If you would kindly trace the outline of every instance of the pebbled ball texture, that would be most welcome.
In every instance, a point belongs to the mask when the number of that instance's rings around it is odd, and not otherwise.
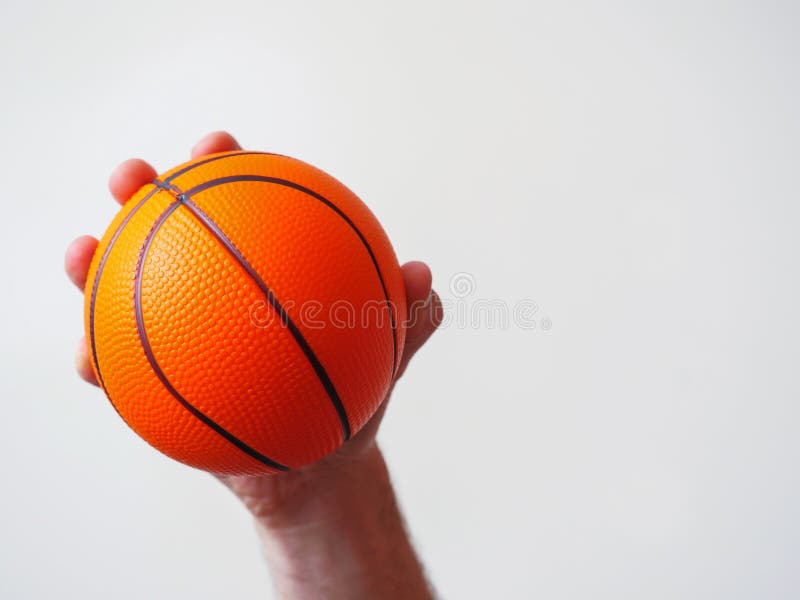
[[[85,323],[95,375],[118,413],[135,432],[160,451],[188,465],[220,474],[267,474],[308,464],[335,450],[369,420],[389,389],[404,344],[405,294],[399,266],[387,236],[368,208],[346,187],[327,174],[294,158],[255,152],[230,152],[203,157],[172,169],[138,191],[121,209],[102,239],[93,260],[86,285]]]

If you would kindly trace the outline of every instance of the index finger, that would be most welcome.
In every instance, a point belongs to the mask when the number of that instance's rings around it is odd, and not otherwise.
[[[243,149],[233,136],[227,132],[223,131],[217,131],[209,134],[202,138],[193,148],[191,154],[193,159],[209,154],[239,150]]]

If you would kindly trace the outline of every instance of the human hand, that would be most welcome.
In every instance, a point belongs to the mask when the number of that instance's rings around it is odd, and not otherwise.
[[[383,461],[374,439],[386,409],[390,389],[375,415],[359,432],[333,453],[314,463],[301,468],[273,475],[252,477],[218,476],[248,507],[256,519],[266,543],[276,538],[268,536],[270,531],[279,530],[286,531],[301,523],[329,523],[353,514],[353,510],[360,510],[365,490],[374,489],[379,495],[384,488],[391,490]],[[411,359],[433,333],[441,320],[441,301],[431,287],[431,272],[423,262],[409,262],[402,266],[409,310],[405,347],[396,378],[402,375]],[[157,171],[142,159],[130,159],[119,165],[111,174],[109,187],[113,197],[122,205],[129,200],[139,188],[157,177]],[[74,284],[83,290],[92,257],[99,241],[91,236],[83,236],[72,242],[66,253],[65,270]],[[241,149],[236,140],[227,133],[217,132],[204,137],[192,150],[192,159],[214,153]],[[85,338],[81,339],[76,354],[76,365],[79,375],[88,382],[98,385],[91,367]],[[399,536],[405,536],[398,514]],[[291,560],[283,566],[289,569]]]

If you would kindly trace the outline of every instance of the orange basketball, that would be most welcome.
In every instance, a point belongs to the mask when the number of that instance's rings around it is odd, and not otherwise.
[[[375,412],[391,384],[404,345],[405,293],[399,265],[387,236],[369,209],[345,186],[327,174],[299,160],[272,154],[240,151],[207,156],[172,169],[138,191],[113,220],[95,254],[86,284],[85,325],[95,375],[114,407],[132,429],[154,447],[185,464],[220,474],[265,474],[300,467],[329,454],[360,429]]]

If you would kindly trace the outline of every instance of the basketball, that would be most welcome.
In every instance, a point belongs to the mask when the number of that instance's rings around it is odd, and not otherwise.
[[[102,238],[93,259],[86,284],[85,319],[86,336],[95,377],[120,416],[142,438],[164,454],[193,467],[220,474],[250,475],[275,473],[309,464],[337,449],[370,419],[387,393],[397,369],[404,343],[405,293],[400,268],[387,235],[365,204],[335,178],[297,159],[267,153],[240,151],[207,156],[173,168],[139,190],[121,209]]]

